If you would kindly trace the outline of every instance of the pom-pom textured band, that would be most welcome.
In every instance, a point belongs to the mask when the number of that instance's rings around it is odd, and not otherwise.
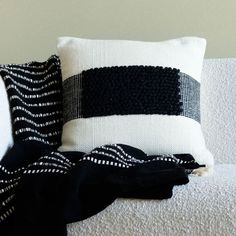
[[[147,114],[176,115],[180,115],[188,117],[200,122],[200,83],[188,75],[180,72],[177,68],[166,68],[155,66],[121,66],[119,67],[107,67],[90,69],[69,78],[63,82],[64,104],[64,123],[77,118],[86,118],[99,116],[122,115]]]

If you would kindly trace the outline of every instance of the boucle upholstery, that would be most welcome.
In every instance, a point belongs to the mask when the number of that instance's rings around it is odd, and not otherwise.
[[[201,88],[201,119],[202,128],[207,146],[213,154],[216,163],[231,163],[236,164],[236,115],[235,117],[236,105],[236,58],[227,58],[225,59],[208,59],[204,61]]]
[[[224,164],[220,164],[215,166],[215,174],[210,177],[192,177],[189,184],[181,186],[175,187],[172,199],[157,201],[159,200],[120,199],[116,200],[113,204],[100,213],[84,221],[68,225],[68,236],[75,236],[77,235],[84,236],[140,236],[144,235],[151,236],[231,236],[236,235],[236,165]]]

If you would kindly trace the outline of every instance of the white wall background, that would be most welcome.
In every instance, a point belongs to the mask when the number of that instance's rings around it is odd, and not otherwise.
[[[165,39],[191,35],[205,37],[208,41],[206,57],[236,57],[236,0],[122,0],[0,0],[0,63],[20,63],[32,60],[42,60],[47,58],[51,54],[56,52],[56,37],[65,35],[94,38],[105,38],[130,39],[156,41]]]

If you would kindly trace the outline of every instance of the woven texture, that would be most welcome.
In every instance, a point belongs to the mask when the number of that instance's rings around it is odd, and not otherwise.
[[[200,122],[200,84],[196,80],[174,68],[169,68],[146,66],[130,66],[126,67],[111,67],[91,69],[80,74],[71,77],[63,82],[63,112],[64,123],[74,119],[115,115],[152,114],[175,115],[182,115],[193,119]]]
[[[14,139],[14,141],[25,140],[34,140],[57,147],[60,143],[62,126],[62,96],[61,75],[59,58],[56,56],[51,56],[46,62],[33,62],[17,65],[19,64],[0,65],[0,73],[4,81],[9,100],[11,113]]]
[[[206,147],[201,129],[199,107],[200,83],[200,77],[205,47],[205,40],[197,38],[184,38],[154,43],[120,40],[94,40],[63,37],[58,40],[58,51],[61,61],[64,92],[64,123],[62,137],[62,144],[58,150],[63,151],[78,150],[86,152],[98,146],[111,143],[124,143],[142,149],[149,155],[175,153],[190,153],[199,164],[207,165],[207,170],[211,170],[213,166],[213,157]]]

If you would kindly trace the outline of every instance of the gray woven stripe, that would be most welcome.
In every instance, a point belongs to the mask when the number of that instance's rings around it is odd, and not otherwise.
[[[80,108],[81,110],[80,101],[81,101],[80,97],[82,88],[81,85],[81,74],[73,76],[70,78],[69,78],[63,82],[63,124],[71,120],[76,119],[80,117]]]
[[[199,122],[200,124],[200,83],[188,75],[180,72],[179,74],[180,78],[180,85],[181,101],[183,104],[181,115],[191,118]]]

